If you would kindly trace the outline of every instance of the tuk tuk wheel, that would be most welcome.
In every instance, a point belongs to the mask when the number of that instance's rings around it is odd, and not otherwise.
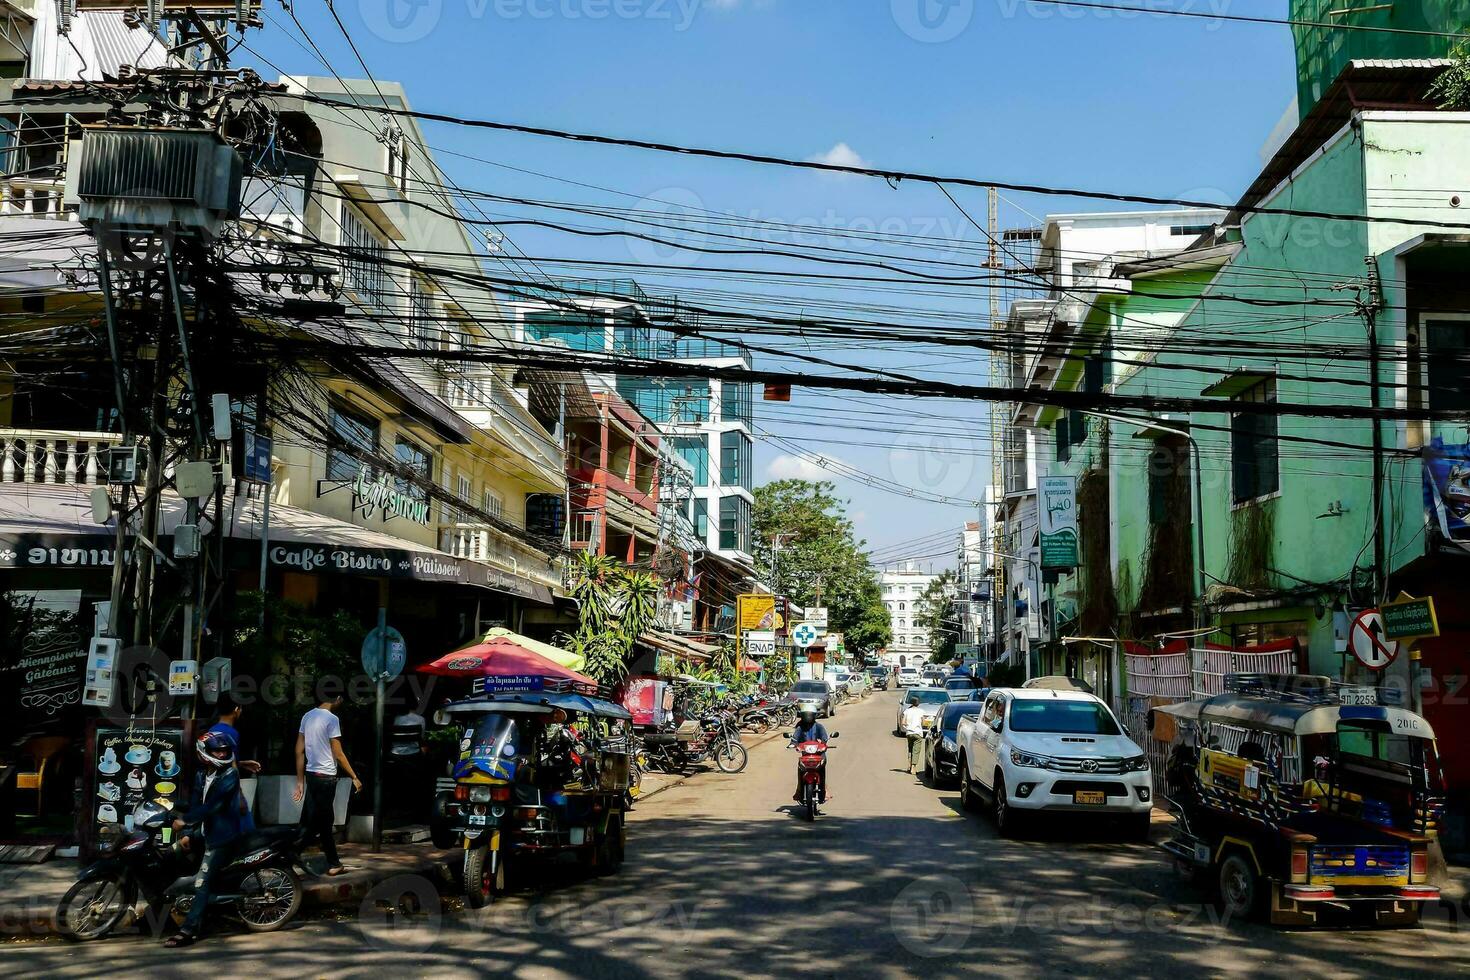
[[[595,863],[595,872],[600,875],[610,875],[619,871],[624,859],[623,828],[621,818],[614,817],[609,820],[606,831],[598,842]]]
[[[503,894],[506,888],[506,854],[499,853],[493,874],[489,870],[489,846],[479,846],[466,849],[464,867],[464,889],[467,904],[472,908],[482,908],[490,905],[498,894]]]
[[[1261,892],[1260,882],[1250,861],[1241,853],[1231,853],[1220,863],[1218,878],[1219,894],[1221,909],[1228,916],[1250,917],[1259,909]]]

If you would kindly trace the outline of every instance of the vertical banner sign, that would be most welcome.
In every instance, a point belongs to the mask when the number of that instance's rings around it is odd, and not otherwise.
[[[1470,551],[1470,445],[1447,445],[1437,435],[1424,450],[1423,483],[1425,506],[1431,527],[1438,532],[1430,537],[1441,550],[1463,552]]]
[[[1071,476],[1038,478],[1038,495],[1041,565],[1042,569],[1069,569],[1079,566],[1079,538],[1076,501],[1076,478]]]

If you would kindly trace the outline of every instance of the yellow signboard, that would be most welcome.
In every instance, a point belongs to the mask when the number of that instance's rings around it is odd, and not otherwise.
[[[737,624],[740,632],[755,630],[772,630],[777,628],[776,621],[777,614],[775,596],[768,594],[743,594],[738,597]]]

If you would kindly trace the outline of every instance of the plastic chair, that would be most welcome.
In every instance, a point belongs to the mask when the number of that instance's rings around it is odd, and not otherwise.
[[[20,751],[15,785],[17,790],[34,792],[36,801],[34,815],[41,815],[43,808],[45,776],[56,768],[60,761],[55,759],[72,740],[67,736],[44,736],[31,739]]]

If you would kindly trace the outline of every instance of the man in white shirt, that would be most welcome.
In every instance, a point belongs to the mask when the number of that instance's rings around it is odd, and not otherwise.
[[[333,876],[342,874],[345,870],[338,857],[334,835],[334,806],[338,769],[351,778],[354,792],[361,790],[361,784],[341,746],[341,725],[334,711],[341,705],[341,695],[322,701],[319,706],[305,713],[299,727],[296,747],[297,783],[293,799],[300,803],[305,798],[300,823],[318,836],[327,862],[326,874]]]
[[[902,716],[903,729],[907,738],[908,750],[908,773],[915,773],[922,765],[923,741],[924,734],[923,723],[927,713],[916,703],[908,706]]]

